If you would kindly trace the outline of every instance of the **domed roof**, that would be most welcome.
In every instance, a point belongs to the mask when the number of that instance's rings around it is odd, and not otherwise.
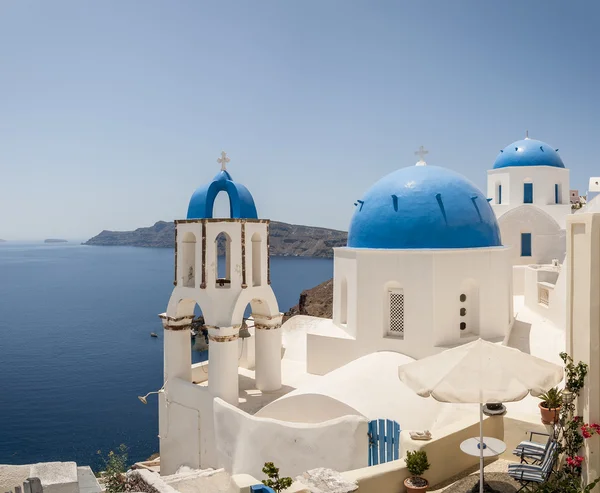
[[[554,149],[546,143],[538,140],[526,138],[513,143],[501,150],[494,163],[493,168],[496,169],[508,167],[523,166],[549,166],[561,168],[565,168],[564,164],[561,158],[557,153],[558,149]]]
[[[226,170],[222,169],[214,178],[212,182],[198,188],[191,197],[188,208],[187,219],[197,219],[212,218],[213,214],[214,202],[219,192],[224,191],[228,194],[230,205],[230,218],[240,218],[257,219],[257,213],[254,201],[252,195],[246,187],[238,183],[234,182],[231,176]]]
[[[461,175],[448,169],[435,166],[412,166],[395,171],[382,178],[367,191],[362,200],[356,201],[356,208],[349,228],[348,247],[384,249],[442,249],[492,247],[501,246],[500,232],[495,215],[484,194],[473,184]]]

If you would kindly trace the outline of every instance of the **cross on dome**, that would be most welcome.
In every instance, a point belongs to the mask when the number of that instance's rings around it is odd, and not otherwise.
[[[525,140],[529,140],[528,130],[526,130],[526,135]]]
[[[425,165],[426,163],[424,159],[424,156],[430,152],[425,149],[423,145],[421,145],[418,150],[414,154],[418,156],[419,156],[419,160],[417,164],[418,165]]]
[[[221,171],[226,171],[226,166],[229,161],[230,163],[230,159],[231,158],[227,157],[227,153],[224,151],[221,152],[221,157],[217,159],[217,161],[220,165],[221,163]]]

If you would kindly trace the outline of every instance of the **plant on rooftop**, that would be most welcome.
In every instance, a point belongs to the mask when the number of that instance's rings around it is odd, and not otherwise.
[[[262,480],[263,484],[273,489],[277,493],[279,493],[290,487],[292,483],[292,479],[288,477],[279,478],[279,468],[275,467],[274,462],[266,462],[262,470],[263,473],[267,475],[268,479],[266,480]]]
[[[428,461],[426,452],[421,450],[415,451],[408,451],[405,460],[406,466],[411,476],[411,477],[405,479],[404,484],[409,493],[424,491],[428,488],[428,481],[420,476],[430,468],[430,465]]]
[[[116,451],[109,451],[106,457],[102,456],[100,449],[97,453],[101,456],[104,466],[104,470],[100,476],[103,480],[104,486],[106,493],[121,493],[126,491],[126,479],[124,474],[127,469],[127,459],[128,461],[127,447],[123,444],[121,444]]]

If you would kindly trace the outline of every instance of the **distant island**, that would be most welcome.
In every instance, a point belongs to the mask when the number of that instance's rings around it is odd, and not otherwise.
[[[6,242],[6,240],[0,239],[0,243],[2,243]]]
[[[275,221],[270,222],[270,255],[277,256],[313,257],[330,258],[334,256],[332,248],[346,246],[347,238],[347,233],[342,231],[324,228],[289,224]],[[175,228],[173,222],[160,221],[149,227],[139,228],[134,231],[103,231],[83,244],[85,245],[100,246],[133,246],[140,247],[173,248],[175,240]]]
[[[45,238],[44,243],[67,243],[68,241],[69,240],[61,239],[46,239]]]

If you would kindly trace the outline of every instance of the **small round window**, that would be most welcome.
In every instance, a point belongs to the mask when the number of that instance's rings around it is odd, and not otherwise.
[[[465,316],[466,314],[466,308],[461,308],[460,310],[460,314],[461,316]]]
[[[467,298],[465,294],[461,294],[460,296],[460,300],[461,302],[465,302]]]
[[[466,330],[466,324],[465,322],[461,322],[460,325],[460,330],[462,331]]]

